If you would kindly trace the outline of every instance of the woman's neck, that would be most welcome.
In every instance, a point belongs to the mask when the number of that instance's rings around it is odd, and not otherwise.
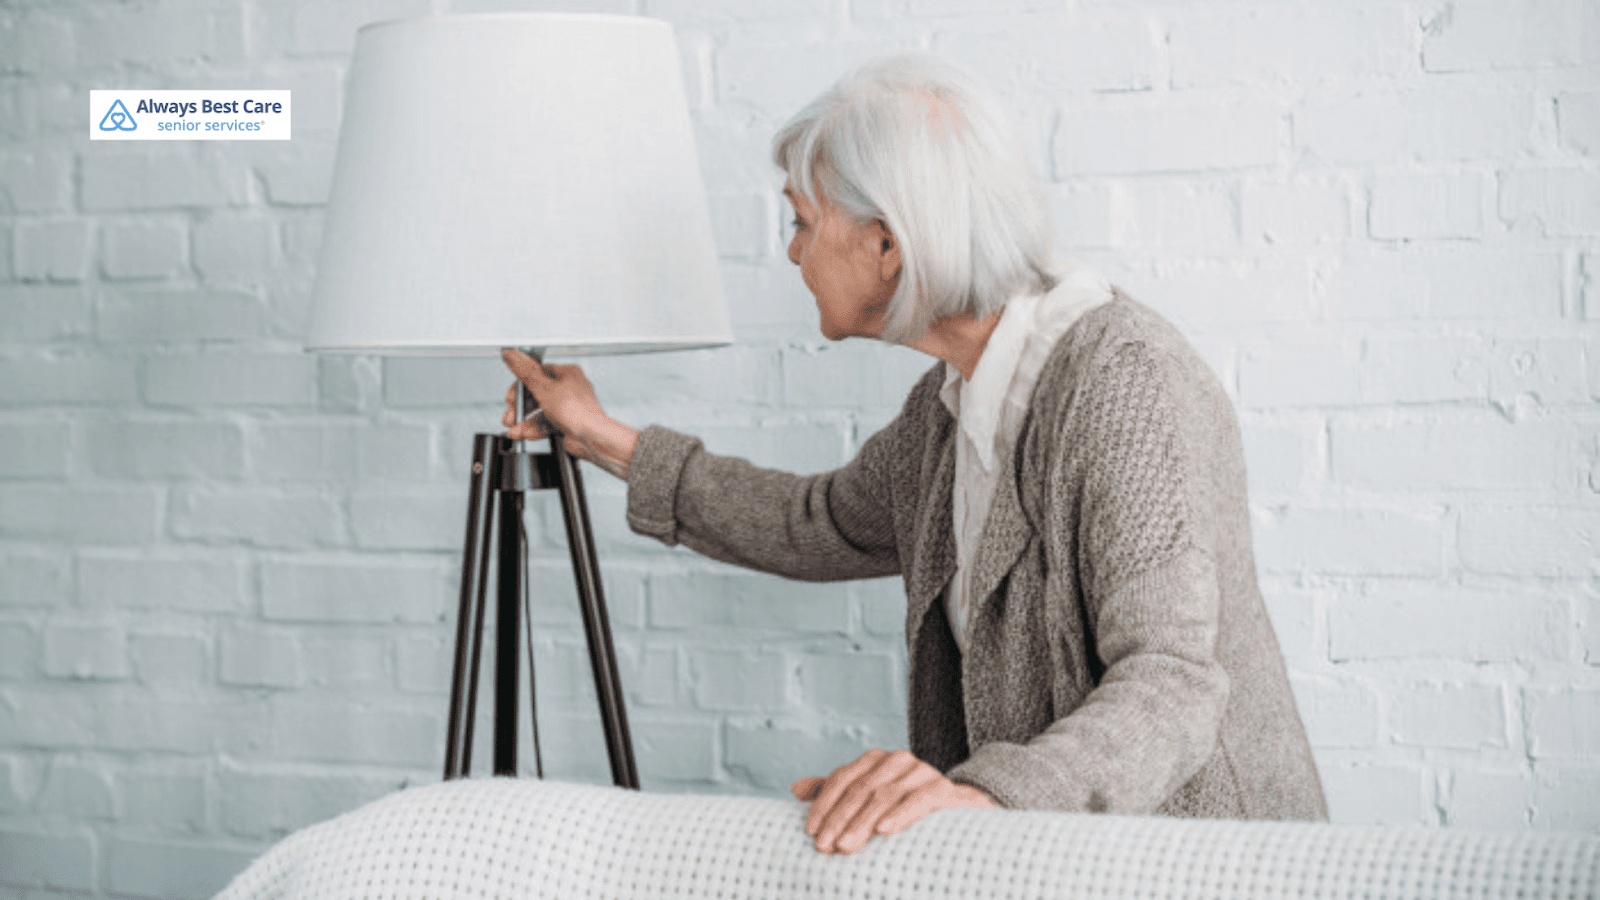
[[[922,337],[905,345],[941,359],[953,365],[969,382],[990,337],[999,323],[1002,312],[998,311],[982,319],[963,316],[940,319],[931,324]]]

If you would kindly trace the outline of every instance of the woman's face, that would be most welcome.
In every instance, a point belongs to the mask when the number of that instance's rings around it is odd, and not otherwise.
[[[820,208],[786,184],[784,193],[794,208],[793,236],[787,249],[790,260],[801,268],[802,278],[818,304],[823,335],[833,341],[852,336],[876,337],[881,333],[889,299],[893,296],[899,278],[900,258],[898,243],[879,220],[859,225],[831,204]]]

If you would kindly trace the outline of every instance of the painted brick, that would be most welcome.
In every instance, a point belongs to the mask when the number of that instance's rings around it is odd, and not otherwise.
[[[744,458],[758,465],[802,475],[830,471],[846,463],[845,422],[833,422],[783,424],[778,422],[765,422],[756,428],[709,426],[696,429],[696,436],[701,438],[710,452]]]
[[[300,635],[283,629],[269,629],[242,627],[223,634],[220,647],[220,679],[221,683],[251,687],[297,687],[306,683],[306,653],[302,647]]]
[[[461,489],[441,489],[424,492],[387,490],[355,493],[350,500],[351,530],[358,548],[381,550],[460,550],[463,540],[463,525],[466,515],[466,497]]]
[[[344,519],[337,500],[322,494],[247,487],[192,486],[176,488],[172,493],[170,514],[171,532],[180,537],[211,542],[237,542],[259,547],[298,548],[341,546],[347,542]]]
[[[155,64],[181,60],[202,60],[211,56],[215,45],[212,16],[177,10],[140,12],[113,10],[85,16],[79,20],[78,39],[83,61],[101,65],[124,63]]]
[[[458,593],[459,572],[438,564],[372,558],[368,560],[334,561],[264,561],[260,571],[263,618],[283,621],[369,623],[398,622],[443,622],[447,602],[453,610]]]
[[[1398,8],[1361,9],[1271,6],[1222,11],[1210,9],[1174,18],[1167,33],[1173,88],[1187,88],[1232,85],[1250,87],[1283,82],[1302,84],[1399,75],[1410,66],[1412,25]]]
[[[136,398],[137,382],[134,360],[124,358],[53,355],[42,357],[0,359],[0,404],[15,407],[77,405],[130,405]]]
[[[1038,18],[1026,28],[1004,27],[981,28],[958,22],[949,30],[941,28],[934,33],[933,50],[1001,89],[1017,85],[1050,93],[1093,91],[1135,91],[1151,89],[1156,76],[1158,55],[1156,36],[1143,17],[1099,9],[1094,15],[1057,14]]]
[[[63,212],[72,209],[72,186],[73,164],[71,158],[61,153],[0,152],[0,211],[16,213]]]
[[[6,311],[0,322],[0,343],[41,344],[79,339],[90,334],[92,330],[93,307],[88,291],[82,286],[26,284],[0,287],[0,308]],[[4,235],[0,233],[0,257],[4,256]]]
[[[1431,174],[1403,173],[1377,175],[1372,182],[1368,225],[1370,236],[1380,239],[1459,239],[1480,237],[1483,230],[1484,179],[1480,174],[1470,173]]]
[[[1513,230],[1527,230],[1547,236],[1600,236],[1600,173],[1589,169],[1514,169],[1501,173],[1499,184],[1499,214]]]
[[[735,108],[751,106],[780,121],[793,114],[830,86],[839,76],[859,64],[886,53],[912,49],[908,43],[826,40],[802,41],[791,37],[787,42],[774,45],[760,45],[750,42],[732,44],[717,49],[714,59],[716,94],[719,105]]]
[[[168,686],[200,684],[210,680],[210,655],[206,638],[191,634],[147,633],[133,632],[129,639],[129,656],[136,677],[143,685]]]
[[[1395,692],[1390,709],[1390,725],[1392,740],[1401,745],[1471,749],[1507,746],[1507,724],[1504,698],[1500,686],[1480,684],[1432,684],[1401,688]]]
[[[1535,0],[1509,5],[1479,0],[1455,4],[1428,22],[1423,36],[1422,61],[1424,69],[1431,72],[1519,69],[1577,65],[1600,61],[1600,12],[1583,0]]]
[[[1322,598],[1314,591],[1297,590],[1290,587],[1269,582],[1261,586],[1261,593],[1284,659],[1293,669],[1303,660],[1319,659],[1325,656],[1327,639],[1322,636],[1320,627]]]
[[[641,768],[647,768],[653,780],[700,782],[715,780],[717,763],[716,742],[718,727],[715,722],[661,720],[641,717],[630,719],[630,735],[634,741]]]
[[[27,887],[39,887],[60,890],[90,891],[94,889],[94,850],[91,836],[86,833],[66,835],[43,835],[8,829],[0,831],[0,869],[7,883]]]
[[[1515,158],[1528,144],[1533,127],[1534,105],[1521,92],[1474,90],[1452,92],[1403,90],[1358,93],[1350,96],[1334,93],[1310,95],[1292,114],[1294,141],[1314,163],[1373,163],[1391,165],[1412,161],[1436,162]]]
[[[619,677],[623,682],[626,702],[632,705],[660,707],[675,706],[678,701],[678,650],[670,647],[641,647],[639,652],[622,654],[619,660]]]
[[[210,284],[231,284],[261,280],[271,272],[274,263],[277,238],[273,222],[269,219],[247,219],[213,218],[194,225],[192,229],[192,250],[194,269]],[[294,113],[296,119],[300,118],[301,106],[296,102]]]
[[[1482,771],[1463,769],[1452,772],[1449,801],[1446,810],[1446,824],[1453,827],[1495,830],[1525,829],[1529,823],[1531,802],[1528,777],[1521,773]]]
[[[1089,107],[1064,112],[1052,138],[1052,165],[1055,179],[1090,173],[1174,172],[1264,167],[1278,162],[1280,117],[1275,107],[1263,101],[1166,102],[1159,106],[1142,97],[1113,105]]]
[[[116,837],[110,840],[107,852],[108,885],[114,893],[161,900],[204,900],[215,895],[256,858],[258,851],[242,850],[208,844]]]
[[[1589,321],[1600,320],[1600,256],[1585,253],[1581,258],[1582,316]],[[1591,397],[1600,397],[1600,353],[1587,353],[1590,368],[1589,383]]]
[[[1351,233],[1351,190],[1338,180],[1305,178],[1287,181],[1278,181],[1253,178],[1246,181],[1241,192],[1240,208],[1242,234],[1246,242],[1276,246],[1296,246],[1347,239]]]
[[[76,60],[76,34],[71,21],[41,9],[23,11],[0,22],[0,69],[13,74],[30,74],[69,71]]]
[[[1330,452],[1333,476],[1341,483],[1394,493],[1422,490],[1468,492],[1507,490],[1566,492],[1576,488],[1585,474],[1579,436],[1564,422],[1520,421],[1512,424],[1495,415],[1454,421],[1389,421],[1373,425],[1335,423],[1331,430]]]
[[[433,766],[443,755],[444,726],[440,715],[403,708],[391,708],[286,695],[273,702],[271,754],[274,759],[408,766]]]
[[[73,588],[73,577],[70,559],[56,553],[31,551],[18,548],[0,552],[0,603],[8,607],[51,607],[65,604],[71,596]]]
[[[578,634],[581,627],[581,617],[572,565],[562,537],[562,548],[546,557],[530,557],[528,569],[530,590],[530,617],[534,625]],[[647,575],[641,569],[611,562],[617,555],[598,553],[601,564],[601,586],[613,632],[639,630],[643,624]],[[458,567],[451,574],[454,583],[460,577]],[[456,603],[457,591],[452,591],[452,604]]]
[[[46,221],[24,221],[15,228],[15,270],[18,278],[25,281],[78,282],[88,277],[92,255],[93,239],[88,222],[74,220]]]
[[[515,377],[498,358],[415,357],[386,357],[382,362],[383,403],[391,407],[454,406],[473,404],[485,406],[496,405],[503,411],[503,399],[508,387],[515,382]],[[485,421],[482,431],[500,431],[498,414]],[[597,390],[604,399],[606,384],[596,383]]]
[[[1126,205],[1125,193],[1118,184],[1096,180],[1046,185],[1044,192],[1055,227],[1057,241],[1064,248],[1071,250],[1086,248],[1110,248],[1121,245],[1122,237],[1119,228],[1126,221],[1123,211]]]
[[[0,422],[0,445],[7,448],[6,454],[0,458],[0,478],[35,479],[61,479],[67,474],[67,465],[71,444],[71,430],[66,422]]]
[[[276,147],[256,163],[255,171],[263,184],[268,201],[276,207],[318,207],[327,204],[337,146],[331,139],[294,141],[293,146]]]
[[[102,767],[57,758],[51,764],[38,800],[38,811],[46,815],[58,815],[74,821],[95,820],[103,821],[114,818],[114,796],[111,778]]]
[[[396,678],[400,691],[435,694],[448,692],[453,674],[454,647],[453,640],[448,644],[442,636],[402,636],[395,640]]]
[[[248,475],[252,481],[274,482],[285,481],[330,481],[336,483],[347,483],[355,479],[359,445],[358,434],[368,429],[350,425],[325,422],[288,422],[262,421],[253,424],[246,433],[245,443]]]
[[[1536,769],[1534,789],[1534,810],[1532,821],[1534,828],[1574,832],[1593,832],[1600,828],[1600,773],[1591,766],[1579,767],[1549,767],[1541,766]]]
[[[652,575],[648,586],[650,627],[664,629],[724,627],[764,629],[809,633],[844,632],[848,627],[848,594],[840,585],[802,583],[730,570],[713,574],[693,572],[679,575]]]
[[[1234,185],[1225,182],[1163,178],[1135,180],[1124,187],[1125,203],[1113,226],[1117,246],[1128,246],[1148,250],[1152,248],[1225,251],[1238,245],[1240,231],[1237,192]]]
[[[99,143],[81,158],[81,204],[89,211],[108,211],[229,206],[243,204],[248,196],[246,171],[227,157],[225,151],[215,149]]]
[[[1564,758],[1592,759],[1600,747],[1600,689],[1575,687],[1558,689],[1531,688],[1524,690],[1525,724],[1529,745],[1529,755],[1535,759]]]
[[[181,222],[148,221],[102,227],[100,246],[103,273],[112,280],[139,279],[162,279],[180,276],[189,268],[186,258],[187,236]]]
[[[1414,769],[1398,765],[1375,764],[1352,766],[1319,766],[1319,772],[1328,802],[1331,822],[1345,825],[1398,824],[1424,824],[1424,788],[1421,773]]]
[[[228,833],[253,839],[277,839],[292,831],[335,817],[378,799],[403,786],[398,779],[348,772],[333,773],[288,771],[283,772],[243,770],[229,766],[223,768],[218,777],[221,824]]]
[[[863,652],[842,654],[815,652],[801,659],[799,674],[802,695],[808,708],[856,713],[904,715],[906,702],[903,677],[897,669],[894,658],[888,654]]]
[[[770,719],[763,723],[729,723],[724,730],[726,749],[725,768],[756,787],[775,791],[786,790],[794,781],[807,776],[826,777],[833,769],[856,759],[871,746],[855,735],[843,733],[833,728],[821,728],[800,723],[775,723]]]
[[[314,636],[304,642],[304,661],[309,683],[312,687],[343,690],[382,690],[392,685],[394,677],[390,661],[391,649],[386,638],[380,635],[333,635]]]
[[[1359,375],[1359,392],[1363,399],[1373,404],[1417,404],[1486,399],[1489,395],[1491,346],[1483,337],[1366,339]]]
[[[308,355],[254,354],[210,354],[198,356],[154,356],[147,360],[144,371],[146,400],[154,406],[259,406],[289,407],[316,404],[316,359]]]
[[[1532,250],[1491,250],[1478,248],[1466,253],[1451,252],[1439,253],[1355,252],[1343,256],[1328,274],[1324,288],[1329,316],[1339,319],[1551,319],[1561,317],[1564,288],[1563,264],[1558,254]]]
[[[1461,511],[1458,540],[1461,563],[1466,571],[1490,574],[1577,577],[1592,577],[1600,572],[1600,515],[1586,509],[1535,506],[1505,508],[1468,508]]]
[[[247,584],[249,568],[242,560],[222,554],[193,551],[185,553],[136,554],[95,552],[80,554],[78,602],[86,608],[116,610],[152,610],[222,613],[241,612],[249,595]]]
[[[208,827],[207,800],[207,778],[204,766],[186,764],[181,768],[172,768],[170,763],[140,765],[119,772],[116,780],[118,796],[123,798],[119,821],[142,831],[174,835],[203,833]]]
[[[98,421],[90,426],[85,441],[91,468],[97,475],[136,480],[175,478],[238,478],[243,468],[243,439],[238,426],[230,423],[179,421]]]
[[[1308,461],[1315,457],[1315,439],[1302,424],[1250,419],[1241,422],[1241,434],[1247,468],[1249,495],[1255,497],[1269,493],[1293,493],[1299,489],[1306,475]]]
[[[46,627],[44,635],[44,671],[52,677],[80,680],[121,680],[129,675],[126,632],[121,626],[107,625],[52,623]]]
[[[1266,347],[1246,351],[1240,358],[1240,403],[1247,408],[1261,408],[1349,406],[1360,403],[1360,346],[1352,342],[1310,344],[1278,342]]]
[[[1591,157],[1600,157],[1600,90],[1562,92],[1557,97],[1557,116],[1560,141],[1567,148]]]
[[[428,479],[432,471],[432,433],[427,426],[395,425],[367,425],[355,432],[357,473],[361,480],[369,482],[421,481]],[[457,490],[464,503],[465,484]]]
[[[27,809],[32,803],[33,784],[29,784],[26,788],[19,787],[19,782],[29,768],[21,759],[0,757],[0,811],[9,814],[19,813]],[[30,783],[35,779],[29,778]]]
[[[907,393],[918,377],[936,361],[921,353],[860,342],[845,343],[811,344],[783,349],[781,359],[782,401],[785,405],[800,408],[825,408],[880,406],[897,409],[903,405]]]
[[[1378,695],[1372,686],[1351,680],[1304,676],[1292,678],[1291,683],[1299,710],[1307,730],[1308,737],[1314,747],[1371,747],[1376,745],[1379,716]]]
[[[1116,281],[1126,292],[1165,315],[1190,335],[1208,326],[1241,323],[1301,322],[1310,316],[1312,275],[1304,260],[1261,258],[1252,260],[1206,260],[1160,268],[1152,272],[1133,271]]]
[[[771,254],[774,242],[773,228],[774,212],[769,195],[752,193],[735,195],[712,195],[707,199],[718,252],[721,257],[734,259],[756,259]]]
[[[904,635],[907,603],[903,579],[895,577],[849,582],[848,593],[859,607],[863,627],[870,635]]]
[[[45,682],[32,682],[0,689],[0,734],[6,734],[9,748],[83,748],[97,745],[97,717],[93,696],[80,685],[53,684]]]
[[[1490,364],[1490,398],[1505,408],[1526,397],[1539,405],[1582,404],[1591,398],[1586,388],[1585,347],[1581,340],[1564,338],[1542,339],[1501,338],[1494,342]]]
[[[336,357],[324,355],[318,358],[319,410],[331,413],[354,412],[367,412],[376,408],[382,389],[381,368],[377,360],[371,357]]]
[[[34,629],[20,623],[0,623],[0,677],[21,680],[31,678],[38,670],[37,651],[39,637]],[[4,788],[4,780],[0,778],[0,788]],[[5,811],[4,805],[0,803],[0,812]]]
[[[97,337],[103,342],[117,344],[182,344],[203,341],[240,341],[262,336],[267,331],[267,309],[261,301],[247,294],[200,290],[171,290],[149,291],[122,290],[114,294],[102,297],[97,304],[95,327]]]
[[[757,651],[704,649],[689,652],[690,669],[694,687],[696,706],[701,709],[731,711],[760,711],[781,709],[787,705],[790,663],[784,654],[770,651]]]
[[[597,390],[600,400],[609,408],[641,407],[648,411],[645,415],[664,415],[675,405],[721,408],[746,404],[770,405],[776,401],[778,359],[772,348],[735,346],[724,348],[653,354],[632,354],[584,359],[582,364]],[[496,424],[506,388],[513,380],[497,375],[498,388],[488,399],[497,405]]]
[[[158,533],[161,497],[157,490],[145,487],[97,487],[92,489],[36,486],[0,487],[0,534],[15,537],[62,541],[77,544],[143,544],[154,540]]]
[[[1441,569],[1446,523],[1440,513],[1420,513],[1367,509],[1327,509],[1308,507],[1298,507],[1255,512],[1253,528],[1257,561],[1263,571],[1377,575],[1436,575]]]
[[[99,706],[97,720],[99,737],[96,746],[107,750],[193,756],[223,753],[238,757],[259,755],[267,747],[268,727],[266,710],[260,701],[244,695],[235,695],[220,699],[195,700],[185,695],[152,692],[118,693]]]
[[[1329,658],[1336,662],[1354,660],[1457,659],[1476,663],[1511,660],[1560,660],[1569,658],[1574,616],[1569,602],[1557,594],[1524,588],[1507,590],[1475,587],[1379,583],[1369,586],[1364,597],[1342,597],[1328,612]]]

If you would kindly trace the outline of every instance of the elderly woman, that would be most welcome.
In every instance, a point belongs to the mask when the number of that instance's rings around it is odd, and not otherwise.
[[[608,417],[577,366],[542,366],[511,350],[506,362],[543,408],[523,423],[505,413],[511,437],[533,439],[559,429],[574,453],[627,480],[627,517],[632,530],[739,565],[805,581],[903,576],[907,597],[910,752],[872,750],[824,778],[801,778],[791,790],[812,802],[808,825],[820,850],[851,852],[942,807],[985,806],[1204,817],[1325,819],[1322,789],[1255,579],[1239,429],[1228,400],[1208,368],[1170,324],[1084,268],[1051,263],[1051,227],[1028,169],[994,110],[964,74],[928,56],[873,62],[849,74],[780,129],[772,149],[796,216],[788,254],[815,297],[827,338],[868,337],[915,347],[940,360],[913,387],[899,415],[841,469],[804,478],[706,452],[697,439],[656,425],[639,432]]]

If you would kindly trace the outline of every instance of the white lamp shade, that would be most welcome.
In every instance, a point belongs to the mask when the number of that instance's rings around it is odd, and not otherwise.
[[[426,17],[364,26],[357,35],[307,339],[310,349],[370,353],[480,354],[505,346],[536,347],[561,355],[676,349],[730,343],[732,337],[683,89],[675,39],[668,23],[639,17],[541,14],[489,14]]]

